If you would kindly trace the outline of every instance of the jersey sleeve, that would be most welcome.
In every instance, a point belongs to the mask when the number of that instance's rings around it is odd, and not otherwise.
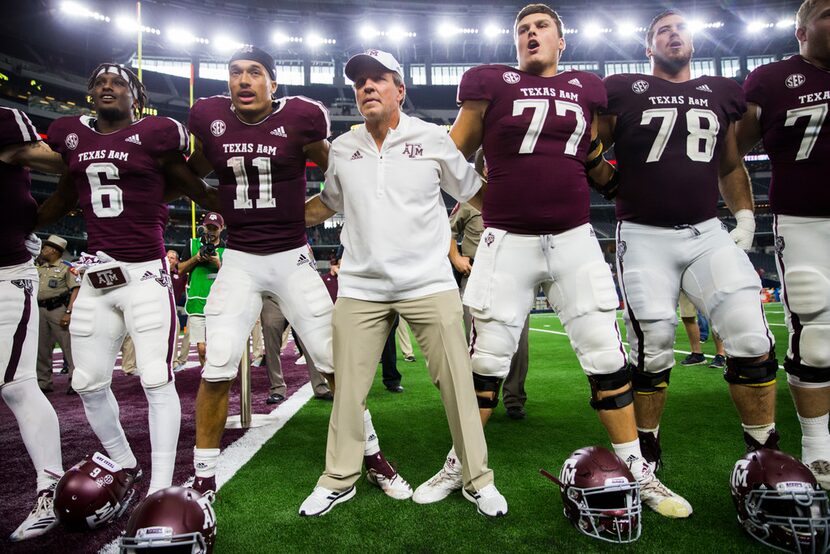
[[[55,120],[50,125],[47,134],[47,143],[53,151],[59,153],[66,162],[69,149],[66,144],[66,139],[69,134],[69,124],[72,117],[65,117]]]
[[[301,96],[293,98],[301,108],[300,111],[304,114],[307,124],[305,128],[305,138],[308,144],[318,142],[327,138],[331,135],[331,131],[330,120],[328,111],[323,104],[314,100]]]
[[[590,91],[590,101],[592,110],[601,113],[605,113],[608,105],[608,99],[606,90],[601,79],[597,76],[591,73],[586,73],[585,85]]]
[[[183,124],[171,118],[165,117],[155,117],[153,122],[154,126],[153,133],[153,140],[149,143],[152,154],[159,155],[169,152],[177,152],[183,154],[189,153],[189,133]]]
[[[41,140],[34,126],[26,114],[18,109],[8,108],[0,108],[0,147],[4,147],[9,145],[36,142]]]
[[[745,93],[738,83],[730,79],[723,78],[726,82],[725,92],[728,94],[726,105],[726,114],[730,121],[736,121],[740,119],[747,110],[747,103]]]
[[[487,86],[488,66],[478,66],[468,70],[463,74],[457,90],[457,104],[459,105],[468,100],[472,101],[481,100],[492,101],[493,86]]]
[[[763,70],[763,65],[750,73],[744,82],[743,89],[745,95],[746,101],[752,103],[760,105],[765,97],[765,93],[763,87],[763,79],[761,78]]]
[[[208,121],[209,99],[203,98],[199,98],[191,107],[189,113],[187,127],[194,137],[203,143],[206,141],[206,134],[208,130],[210,122]]]
[[[625,84],[621,76],[613,75],[605,78],[603,82],[606,95],[606,106],[600,110],[601,113],[611,115],[618,115],[622,111],[621,106]]]

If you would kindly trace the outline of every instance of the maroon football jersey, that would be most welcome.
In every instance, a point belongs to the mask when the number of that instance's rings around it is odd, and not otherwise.
[[[339,281],[338,283],[338,275],[332,275],[330,271],[329,273],[322,275],[322,278],[329,294],[333,302],[337,299]]]
[[[87,229],[88,239],[87,249],[91,254],[101,250],[118,261],[139,262],[154,260],[165,256],[163,233],[168,217],[168,208],[164,201],[165,181],[157,160],[165,152],[187,153],[189,145],[188,133],[183,125],[167,117],[147,116],[120,130],[105,135],[95,130],[95,120],[87,116],[59,118],[50,126],[47,139],[50,146],[62,155],[76,186]]]
[[[551,234],[574,228],[589,221],[589,191],[584,165],[590,140],[592,118],[595,111],[606,106],[606,95],[600,79],[593,74],[577,71],[567,71],[552,77],[541,77],[503,65],[483,65],[468,70],[463,76],[458,88],[457,102],[483,100],[490,102],[485,115],[483,145],[488,171],[488,185],[484,200],[483,218],[486,226],[521,234]]]
[[[0,162],[0,267],[4,267],[24,263],[31,260],[32,256],[26,249],[24,243],[26,237],[34,229],[38,205],[30,193],[30,177],[28,168]],[[15,144],[31,143],[41,140],[29,118],[21,110],[0,107],[0,149]]]
[[[809,217],[830,217],[830,189],[827,185],[827,169],[830,156],[830,73],[807,62],[798,54],[787,59],[758,67],[749,75],[744,84],[747,100],[759,106],[763,145],[772,163],[772,178],[769,195],[772,212],[779,214]]]
[[[307,244],[304,216],[306,158],[303,148],[307,145],[327,138],[330,134],[328,112],[322,104],[301,96],[281,98],[275,102],[273,113],[257,124],[246,124],[236,117],[229,96],[216,96],[199,99],[190,109],[189,128],[202,144],[204,153],[218,177],[221,211],[228,229],[228,247],[250,253],[266,254],[290,250]]]
[[[606,113],[617,116],[614,138],[620,181],[616,204],[617,219],[658,226],[692,224],[715,217],[719,192],[718,185],[719,165],[724,137],[730,124],[739,119],[746,110],[746,103],[740,86],[734,81],[723,77],[705,76],[680,83],[671,82],[651,75],[635,74],[620,74],[607,77],[604,82],[608,93],[608,107]]]

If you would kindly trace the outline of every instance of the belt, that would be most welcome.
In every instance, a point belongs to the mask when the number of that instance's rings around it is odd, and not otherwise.
[[[60,296],[42,300],[37,301],[39,307],[45,308],[49,311],[62,307],[68,306],[70,295],[68,292]]]

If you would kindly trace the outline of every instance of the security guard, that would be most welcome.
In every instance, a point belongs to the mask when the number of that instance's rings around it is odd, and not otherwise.
[[[42,249],[38,261],[39,284],[38,301],[40,318],[37,366],[38,384],[45,393],[52,392],[52,355],[55,342],[59,343],[69,367],[70,383],[74,366],[71,354],[69,326],[74,301],[78,293],[79,282],[68,266],[60,261],[67,245],[67,240],[51,234],[42,244]],[[67,394],[74,392],[70,385]]]

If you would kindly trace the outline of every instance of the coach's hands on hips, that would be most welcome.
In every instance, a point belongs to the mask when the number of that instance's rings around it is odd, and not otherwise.
[[[756,227],[754,213],[748,209],[744,209],[737,211],[734,215],[738,224],[729,234],[738,247],[746,251],[750,250],[753,242],[755,229]]]
[[[25,246],[27,250],[31,255],[35,257],[40,255],[42,247],[42,242],[40,238],[34,233],[30,233],[26,238],[24,242]]]

